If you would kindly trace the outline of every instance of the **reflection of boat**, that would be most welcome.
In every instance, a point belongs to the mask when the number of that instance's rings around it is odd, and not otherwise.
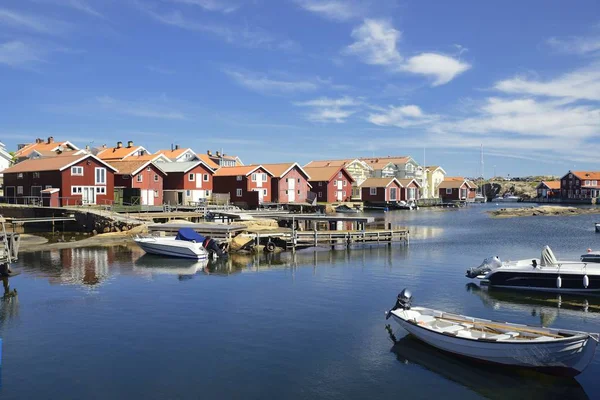
[[[599,334],[560,329],[531,327],[524,325],[493,321],[439,311],[423,307],[411,307],[412,296],[406,289],[399,294],[395,307],[387,313],[386,318],[392,317],[400,326],[419,339],[441,350],[465,357],[500,365],[539,369],[545,372],[569,376],[575,376],[582,372],[593,359],[600,336]]]
[[[148,272],[154,274],[188,275],[193,275],[200,271],[208,265],[208,260],[195,261],[191,260],[182,260],[172,259],[167,261],[163,258],[150,254],[145,254],[134,262],[134,271],[143,272]]]
[[[483,279],[483,283],[497,287],[527,290],[582,293],[591,292],[600,292],[600,264],[577,261],[558,261],[550,248],[545,246],[539,259],[526,259],[509,262],[501,262],[498,257],[485,260],[483,264],[476,268],[471,268],[466,272],[466,277]]]
[[[359,211],[359,210],[349,207],[346,205],[343,204],[336,207],[335,210],[336,213],[352,213],[352,214],[360,212]]]
[[[207,259],[209,254],[204,245],[206,238],[200,235],[190,228],[181,228],[176,236],[172,237],[157,237],[155,236],[134,238],[134,241],[146,252],[152,254],[167,256],[202,260]]]
[[[391,350],[402,363],[404,368],[410,368],[412,364],[420,366],[444,378],[457,383],[489,399],[513,399],[546,400],[554,398],[569,399],[589,399],[579,382],[572,378],[563,378],[546,375],[527,370],[473,362],[469,360],[456,357],[451,354],[440,351],[418,340],[410,334],[397,341]]]

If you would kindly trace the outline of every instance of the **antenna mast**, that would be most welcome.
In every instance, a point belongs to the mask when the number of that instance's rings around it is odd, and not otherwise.
[[[484,179],[484,166],[483,149],[483,145],[481,144],[480,162],[480,168],[481,178]]]

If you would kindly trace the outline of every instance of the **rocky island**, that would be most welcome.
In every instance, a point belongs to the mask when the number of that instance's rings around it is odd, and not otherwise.
[[[503,218],[533,216],[560,216],[571,215],[594,214],[600,214],[600,207],[583,208],[568,206],[536,206],[512,208],[503,208],[488,212],[492,217]]]

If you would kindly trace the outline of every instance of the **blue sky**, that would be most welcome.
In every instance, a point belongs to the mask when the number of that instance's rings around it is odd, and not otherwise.
[[[366,156],[409,155],[425,163],[443,166],[452,175],[476,175],[479,169],[479,146],[485,149],[485,176],[497,175],[560,174],[571,168],[600,170],[600,2],[579,0],[576,5],[560,1],[490,1],[311,0],[2,0],[0,7],[0,139],[10,149],[37,137],[67,139],[81,146],[131,140],[153,151],[178,143],[200,152],[220,149],[239,156],[247,163],[257,163]]]

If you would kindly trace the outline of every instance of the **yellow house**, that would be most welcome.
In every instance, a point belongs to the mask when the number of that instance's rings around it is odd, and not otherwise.
[[[425,178],[426,184],[422,186],[423,191],[422,195],[424,198],[439,198],[439,192],[438,188],[441,182],[444,181],[445,177],[447,174],[445,170],[439,166],[426,166],[425,169]]]

